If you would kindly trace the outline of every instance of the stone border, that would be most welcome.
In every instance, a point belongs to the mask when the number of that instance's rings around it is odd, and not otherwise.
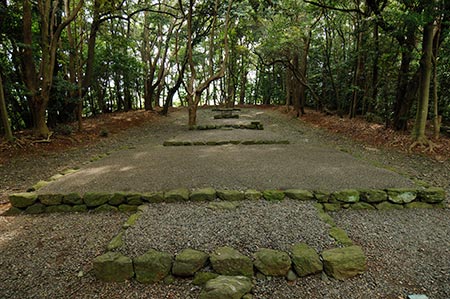
[[[234,124],[214,125],[199,125],[190,127],[189,130],[211,130],[228,128],[231,129],[238,129],[259,130],[264,130],[264,126],[258,121],[253,121],[249,124]]]
[[[257,145],[280,144],[290,144],[290,141],[286,140],[230,140],[208,141],[193,141],[185,140],[187,141],[175,140],[167,140],[163,142],[163,146],[213,146],[230,144],[237,145]]]
[[[277,277],[284,277],[289,281],[293,281],[299,278],[322,273],[339,280],[344,280],[363,273],[367,270],[367,259],[360,246],[354,246],[344,230],[337,228],[332,218],[325,213],[321,204],[316,204],[321,219],[326,223],[331,224],[330,235],[343,247],[324,250],[320,253],[305,243],[294,244],[289,252],[265,248],[261,248],[250,257],[244,255],[237,250],[226,246],[217,248],[210,254],[187,247],[176,255],[151,249],[144,254],[132,259],[116,251],[124,245],[123,238],[125,230],[134,225],[143,212],[148,209],[148,205],[139,206],[137,213],[130,216],[120,231],[107,246],[107,252],[95,258],[93,263],[95,277],[99,280],[107,282],[120,282],[131,279],[144,284],[161,282],[172,283],[175,278],[191,278],[193,284],[203,287],[199,298],[251,298],[252,278]],[[233,289],[232,296],[218,296],[229,291]],[[334,235],[332,230],[339,230],[343,235]],[[270,192],[274,197],[276,193]],[[246,285],[242,290],[241,285]]]
[[[325,211],[335,211],[341,209],[367,209],[378,210],[412,208],[422,208],[445,207],[444,201],[446,196],[444,188],[430,187],[432,188],[408,188],[377,190],[365,190],[347,189],[333,192],[301,190],[299,189],[258,191],[254,190],[241,191],[233,190],[216,190],[212,188],[207,188],[191,190],[184,188],[161,192],[134,193],[124,192],[109,193],[101,192],[91,192],[81,195],[76,193],[64,194],[40,194],[33,192],[19,193],[8,195],[13,207],[3,215],[16,215],[21,213],[34,214],[58,212],[111,211],[132,212],[137,210],[138,206],[147,203],[152,203],[186,201],[212,201],[218,199],[225,201],[264,199],[270,201],[282,200],[286,198],[297,200],[314,200],[321,204]]]

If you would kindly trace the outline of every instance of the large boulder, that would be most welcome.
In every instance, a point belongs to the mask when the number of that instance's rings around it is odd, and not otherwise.
[[[207,261],[209,256],[204,252],[192,249],[185,249],[178,254],[175,258],[172,269],[172,274],[177,276],[186,277],[192,276],[199,270],[204,267]]]
[[[102,281],[111,282],[119,282],[127,280],[134,276],[132,260],[129,258],[117,252],[108,252],[94,259],[93,266],[94,273],[96,278]]]
[[[400,188],[398,189],[388,189],[386,190],[388,195],[388,200],[396,204],[410,203],[411,202],[415,200],[417,196],[417,190],[413,189],[404,188]]]
[[[314,198],[314,197],[313,193],[307,190],[293,189],[283,191],[288,198],[298,200],[313,200]]]
[[[339,248],[332,249],[323,251],[322,255],[324,267],[326,274],[339,280],[344,280],[365,272],[367,268],[366,258],[360,246],[350,246],[349,247]]]
[[[262,248],[257,251],[254,255],[254,262],[255,266],[259,271],[265,275],[270,276],[286,276],[290,268],[291,264],[291,260],[289,256],[286,252],[270,249]]]
[[[160,281],[164,279],[170,272],[172,265],[172,257],[169,253],[161,252],[151,249],[146,253],[138,257],[133,260],[136,277],[136,281],[143,283],[155,283]]]
[[[204,288],[199,295],[199,299],[241,299],[246,293],[250,292],[253,286],[251,281],[248,277],[242,276],[218,276],[217,278],[209,280],[206,284]]]
[[[292,246],[291,256],[293,264],[294,269],[298,276],[302,277],[322,272],[323,268],[323,265],[321,261],[318,253],[311,247],[304,243],[299,243]]]
[[[445,195],[445,190],[442,188],[432,187],[427,189],[419,191],[419,197],[420,201],[428,203],[439,203],[445,200],[446,194]]]
[[[213,269],[217,273],[224,275],[236,275],[253,276],[253,264],[249,257],[242,254],[238,251],[230,247],[218,247],[210,256],[210,261]]]
[[[35,193],[30,193],[27,192],[23,193],[18,193],[9,195],[9,199],[12,206],[18,208],[25,208],[32,205],[37,201],[38,195]]]

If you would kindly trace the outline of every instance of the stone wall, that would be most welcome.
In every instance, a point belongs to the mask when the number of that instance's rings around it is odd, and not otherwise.
[[[262,191],[252,190],[243,191],[231,190],[216,190],[212,188],[196,189],[198,190],[179,189],[162,192],[134,193],[119,192],[115,193],[86,193],[82,195],[77,193],[65,194],[42,194],[35,192],[16,193],[9,196],[12,208],[6,213],[10,215],[22,213],[32,214],[60,212],[107,211],[136,211],[138,206],[147,203],[186,201],[210,201],[218,199],[225,201],[265,199],[269,201],[280,200],[287,198],[295,200],[314,200],[323,205],[324,211],[335,211],[341,209],[369,209],[376,210],[414,208],[424,208],[443,207],[446,195],[444,189],[432,187],[430,188],[410,188],[378,190],[358,190],[350,189],[331,192],[294,189],[286,190],[266,190]]]

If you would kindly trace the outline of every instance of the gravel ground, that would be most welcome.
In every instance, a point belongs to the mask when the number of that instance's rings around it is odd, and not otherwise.
[[[186,248],[191,248],[210,253],[216,248],[222,246],[230,246],[237,249],[249,257],[260,248],[271,248],[280,250],[289,251],[291,246],[299,242],[304,242],[313,247],[320,252],[328,248],[337,247],[328,235],[328,225],[320,220],[316,209],[311,202],[303,202],[288,200],[276,203],[261,200],[241,202],[236,210],[216,210],[208,208],[208,203],[182,203],[150,205],[150,209],[144,213],[135,226],[127,230],[125,236],[125,246],[120,250],[127,256],[133,257],[146,253],[150,248],[175,254]]]
[[[270,189],[288,189],[293,188],[314,190],[319,189],[332,191],[349,188],[386,188],[414,186],[413,182],[396,173],[373,165],[343,152],[311,141],[307,138],[297,138],[300,130],[279,120],[270,113],[261,113],[257,110],[246,110],[248,117],[261,120],[263,124],[267,124],[266,129],[261,131],[236,129],[231,130],[189,131],[185,128],[179,131],[175,140],[219,140],[259,138],[264,139],[282,139],[293,140],[291,145],[258,145],[188,146],[164,147],[150,140],[126,150],[116,152],[105,158],[88,165],[76,173],[59,179],[38,191],[42,193],[71,193],[132,191],[137,192],[162,191],[183,187],[187,188],[212,187],[218,189],[255,189],[259,190]],[[209,110],[202,110],[199,117],[199,123],[210,121],[214,113]]]
[[[90,271],[93,258],[102,253],[107,243],[118,231],[126,216],[122,214],[67,214],[34,216],[0,217],[0,298],[196,298],[200,290],[187,280],[178,280],[172,285],[143,285],[132,282],[108,284],[95,281]],[[290,284],[283,279],[258,280],[254,289],[255,299],[270,298],[371,298],[406,299],[406,294],[417,293],[427,294],[430,299],[450,299],[449,261],[450,209],[435,210],[369,211],[344,211],[333,214],[338,225],[346,229],[353,240],[362,246],[369,259],[369,270],[365,274],[343,282],[339,282],[315,275]],[[17,161],[0,167],[0,192],[22,191],[39,180],[47,178],[63,169],[79,166],[93,155],[118,150],[125,146],[138,146],[143,143],[159,144],[180,134],[180,130],[185,130],[186,112],[177,112],[155,124],[147,125],[107,139],[94,147]],[[281,137],[320,145],[325,148],[338,149],[377,166],[394,170],[410,178],[420,179],[434,185],[445,187],[449,192],[450,176],[450,162],[437,162],[423,156],[404,154],[384,149],[377,150],[322,131],[270,110],[263,110],[264,114],[258,115],[264,124],[279,133]],[[292,234],[274,226],[271,231],[273,235]],[[302,215],[297,217],[301,224]]]

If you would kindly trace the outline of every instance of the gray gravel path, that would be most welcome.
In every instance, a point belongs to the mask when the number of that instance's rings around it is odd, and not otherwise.
[[[335,149],[323,146],[302,136],[297,127],[291,126],[268,113],[262,113],[255,109],[242,110],[254,119],[260,119],[266,126],[265,131],[256,131],[237,129],[230,131],[219,130],[209,131],[188,131],[186,127],[178,132],[176,139],[185,139],[220,140],[229,139],[233,133],[239,139],[254,135],[259,138],[278,136],[278,139],[290,139],[293,144],[283,145],[239,145],[164,147],[152,141],[148,141],[129,149],[116,152],[105,158],[85,166],[78,172],[63,178],[43,188],[40,192],[47,193],[132,191],[139,192],[168,190],[182,187],[189,188],[213,187],[219,189],[258,189],[282,189],[293,188],[335,190],[347,188],[382,188],[414,186],[410,180],[391,171],[374,166]],[[200,120],[212,117],[213,112],[209,110],[201,110]]]
[[[239,250],[250,257],[260,248],[269,248],[290,251],[290,247],[296,243],[304,242],[319,251],[336,246],[333,241],[328,235],[328,225],[320,220],[316,209],[311,202],[303,202],[288,200],[280,202],[269,202],[262,200],[240,202],[238,207],[234,210],[218,210],[208,208],[209,203],[182,203],[150,205],[150,209],[144,213],[135,226],[127,230],[125,236],[125,245],[121,250],[125,255],[134,257],[143,254],[151,248],[175,254],[186,248],[191,248],[210,253],[216,248],[222,246],[230,246]]]

